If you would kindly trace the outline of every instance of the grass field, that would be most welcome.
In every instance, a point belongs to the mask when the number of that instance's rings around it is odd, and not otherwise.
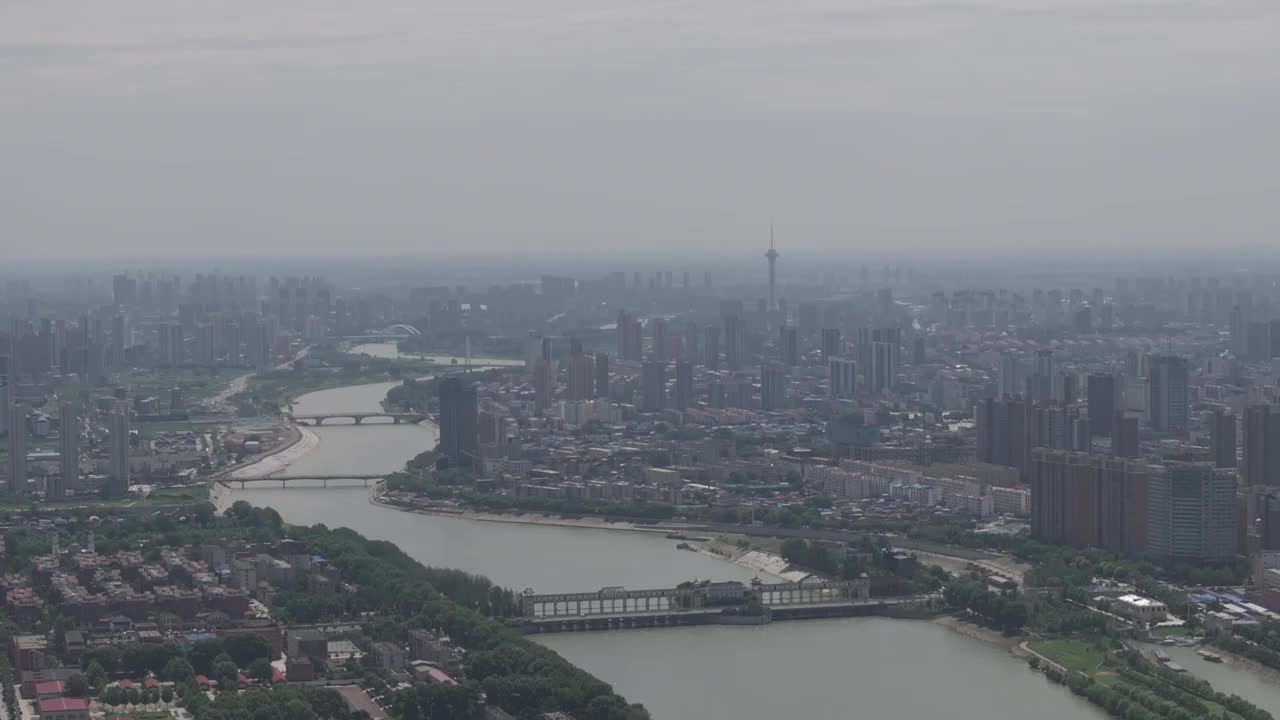
[[[1032,650],[1058,663],[1071,670],[1093,675],[1101,666],[1106,656],[1106,651],[1092,641],[1071,639],[1033,641],[1027,644]]]

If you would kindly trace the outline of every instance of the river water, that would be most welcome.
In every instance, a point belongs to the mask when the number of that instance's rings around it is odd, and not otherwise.
[[[539,636],[535,638],[617,688],[627,698],[645,704],[658,719],[745,720],[784,718],[955,718],[961,720],[1068,720],[1105,718],[1104,714],[1034,673],[1007,652],[929,622],[873,618],[787,622],[758,627],[713,626]],[[228,492],[222,503],[242,499],[278,510],[287,522],[350,527],[371,538],[391,541],[424,564],[465,569],[519,590],[528,587],[543,592],[596,590],[604,586],[667,587],[688,579],[750,580],[752,572],[737,565],[674,548],[675,540],[639,533],[494,522],[402,512],[370,504],[361,487],[262,489]],[[437,441],[432,425],[326,426],[314,429],[321,440],[317,448],[290,466],[289,473],[390,472]],[[391,383],[312,392],[295,402],[295,413],[375,410]],[[1264,684],[1255,676],[1229,683],[1207,675],[1213,682],[1264,707],[1280,708],[1280,686]]]

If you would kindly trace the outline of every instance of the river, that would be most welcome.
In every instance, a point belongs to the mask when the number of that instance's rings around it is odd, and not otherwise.
[[[1007,652],[930,622],[873,618],[788,622],[759,627],[699,627],[538,636],[538,640],[617,688],[625,697],[645,704],[658,719],[749,720],[786,717],[957,718],[964,720],[1021,720],[1033,709],[1038,720],[1097,719],[1106,715],[1034,673]],[[708,556],[676,550],[672,540],[641,533],[494,522],[404,512],[369,504],[365,488],[238,489],[223,496],[224,503],[240,499],[275,508],[290,523],[351,527],[369,537],[391,541],[424,564],[465,569],[519,590],[529,587],[542,592],[595,590],[605,586],[666,587],[688,579],[750,579],[752,571]],[[432,425],[326,426],[314,429],[319,446],[290,466],[290,473],[384,472],[399,469],[406,460],[437,442]],[[390,383],[318,391],[299,398],[294,411],[319,413],[377,409]],[[1223,682],[1221,686],[1265,707],[1280,707],[1280,686],[1244,687]]]

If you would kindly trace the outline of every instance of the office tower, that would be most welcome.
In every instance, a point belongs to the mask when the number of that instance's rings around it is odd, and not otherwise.
[[[438,454],[452,465],[460,467],[470,467],[479,462],[478,423],[478,396],[474,385],[457,376],[450,376],[439,381],[438,389],[439,409],[439,443]]]
[[[830,360],[844,355],[841,340],[841,334],[839,328],[824,328],[821,333],[821,350],[824,360]]]
[[[919,366],[925,364],[927,360],[926,355],[926,345],[924,336],[918,335],[912,339],[912,366]]]
[[[1139,421],[1137,416],[1121,411],[1116,411],[1113,416],[1112,423],[1111,443],[1113,456],[1124,458],[1137,458],[1140,453]]]
[[[1149,374],[1149,390],[1148,413],[1151,429],[1156,433],[1180,437],[1184,437],[1188,430],[1189,396],[1189,376],[1186,358],[1171,356],[1157,356],[1152,358]]]
[[[775,299],[776,269],[776,263],[779,255],[774,246],[774,233],[772,223],[770,229],[770,246],[765,255],[768,263],[769,294],[768,299],[768,304],[766,308],[766,313],[771,313],[776,307]]]
[[[582,343],[578,338],[571,336],[569,339],[569,352],[570,356],[579,355],[583,353],[583,347]]]
[[[1086,392],[1087,396],[1087,410],[1092,432],[1096,436],[1111,436],[1113,429],[1113,422],[1116,415],[1119,392],[1115,375],[1103,373],[1093,373],[1088,376]]]
[[[1280,486],[1280,414],[1270,405],[1260,404],[1246,407],[1243,422],[1243,482],[1249,486]]]
[[[767,364],[761,367],[761,409],[766,412],[780,410],[786,408],[785,391],[785,371],[783,367],[775,364]]]
[[[10,413],[10,407],[12,399],[12,391],[9,385],[9,356],[5,355],[0,355],[0,433],[7,433]]]
[[[664,410],[666,406],[666,379],[665,374],[666,368],[665,364],[655,361],[644,361],[641,368],[642,412],[656,412]]]
[[[595,390],[594,386],[595,376],[594,357],[580,352],[570,356],[568,386],[568,399],[574,401],[588,400],[595,398]]]
[[[1077,415],[1072,420],[1072,436],[1071,449],[1077,452],[1092,453],[1092,436],[1089,418],[1085,415]]]
[[[111,343],[110,348],[110,362],[113,367],[121,367],[124,363],[125,351],[129,344],[129,340],[127,336],[126,319],[123,314],[116,314],[112,319]]]
[[[725,364],[727,369],[731,371],[740,371],[743,366],[744,341],[742,335],[743,329],[740,315],[731,315],[722,318],[725,349]]]
[[[870,389],[874,394],[887,390],[892,390],[896,384],[898,365],[899,349],[896,343],[890,342],[872,341],[872,359],[871,378],[869,383]]]
[[[1008,466],[1026,471],[1031,439],[1030,425],[1033,419],[1031,411],[1026,402],[1015,398],[985,399],[978,404],[976,416],[977,432],[977,461]]]
[[[1053,392],[1054,401],[1064,404],[1071,404],[1075,402],[1079,395],[1078,378],[1074,373],[1066,371],[1060,371],[1057,375],[1054,381]]]
[[[130,483],[130,428],[128,404],[126,400],[119,400],[109,417],[109,461],[110,471],[105,490],[108,497],[122,497],[128,494]]]
[[[788,325],[782,325],[780,328],[780,335],[779,339],[780,349],[780,354],[783,364],[788,367],[795,367],[799,365],[800,358],[799,345],[799,333],[796,327]]]
[[[704,338],[703,347],[703,364],[708,370],[713,371],[719,370],[720,364],[720,328],[715,326],[706,326],[703,331]]]
[[[1218,468],[1235,468],[1237,464],[1237,420],[1234,414],[1226,412],[1219,408],[1214,410],[1210,422],[1210,448],[1214,466]]]
[[[668,321],[662,318],[655,318],[650,321],[652,328],[652,356],[659,362],[664,363],[668,361],[668,350],[670,345],[668,337]]]
[[[555,371],[551,364],[540,357],[534,367],[533,380],[535,407],[535,413],[542,414],[550,408],[555,384]]]
[[[699,346],[700,332],[699,327],[694,321],[690,320],[685,324],[684,343],[682,358],[694,363],[700,362],[702,358],[699,354]]]
[[[1000,366],[997,381],[997,398],[1014,397],[1022,392],[1022,377],[1020,360],[1017,354],[1011,351],[1002,351],[1000,358]]]
[[[61,498],[65,496],[66,488],[77,487],[79,475],[80,443],[80,425],[78,413],[73,402],[62,401],[59,408],[60,416],[60,472],[56,475],[48,475],[46,482],[46,496],[50,498]]]
[[[596,353],[595,360],[595,396],[598,398],[610,398],[610,372],[609,357],[605,352]]]
[[[819,314],[819,310],[817,305],[813,303],[800,303],[797,310],[798,314],[798,318],[799,332],[806,338],[812,338],[818,333]]]
[[[1075,311],[1073,324],[1074,330],[1077,334],[1087,334],[1091,332],[1093,323],[1091,307],[1082,307]]]
[[[1280,550],[1280,495],[1270,492],[1257,496],[1257,517],[1261,520],[1260,533],[1260,549],[1266,551]]]
[[[1032,536],[1043,542],[1067,544],[1078,547],[1101,547],[1121,555],[1134,556],[1142,554],[1146,543],[1147,485],[1150,469],[1142,464],[1083,453],[1037,448],[1031,452],[1030,471]]]
[[[11,403],[8,408],[8,486],[9,494],[16,496],[26,494],[27,486],[27,437],[26,416],[29,408],[23,403]]]
[[[1230,312],[1229,321],[1230,349],[1237,357],[1243,359],[1246,355],[1248,347],[1247,329],[1244,313],[1239,305],[1235,305]]]
[[[1048,403],[1053,400],[1052,384],[1053,378],[1053,364],[1052,351],[1045,349],[1036,352],[1035,359],[1034,372],[1026,380],[1026,398],[1034,404]]]
[[[856,361],[849,359],[834,357],[828,360],[830,391],[831,398],[844,399],[849,399],[854,397],[856,390]]]
[[[554,340],[550,337],[543,337],[541,340],[541,351],[540,356],[543,361],[549,364],[552,364],[554,360]]]
[[[627,361],[640,361],[642,357],[642,327],[639,319],[624,310],[619,312],[616,329],[618,349],[617,354],[620,360]]]
[[[1249,322],[1247,326],[1247,341],[1245,357],[1250,361],[1257,362],[1263,362],[1271,359],[1271,339],[1270,334],[1271,326],[1269,322]]]
[[[1147,555],[1155,560],[1167,562],[1182,561],[1230,561],[1237,553],[1237,529],[1236,480],[1234,472],[1229,470],[1215,470],[1209,463],[1168,463],[1159,470],[1153,470],[1148,479],[1147,502]]]
[[[680,361],[676,363],[675,372],[674,405],[675,409],[683,411],[693,406],[693,364],[688,361]]]

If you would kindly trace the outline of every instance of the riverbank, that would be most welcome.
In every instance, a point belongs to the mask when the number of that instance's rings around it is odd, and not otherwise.
[[[959,635],[980,641],[990,646],[1002,649],[1016,656],[1023,656],[1019,651],[1020,644],[1025,636],[1008,636],[1000,632],[972,622],[954,615],[943,615],[931,620],[933,624],[946,628]]]
[[[251,460],[241,464],[225,475],[230,478],[245,477],[263,477],[279,473],[298,460],[320,446],[320,438],[311,429],[288,423],[289,438],[275,448]]]

